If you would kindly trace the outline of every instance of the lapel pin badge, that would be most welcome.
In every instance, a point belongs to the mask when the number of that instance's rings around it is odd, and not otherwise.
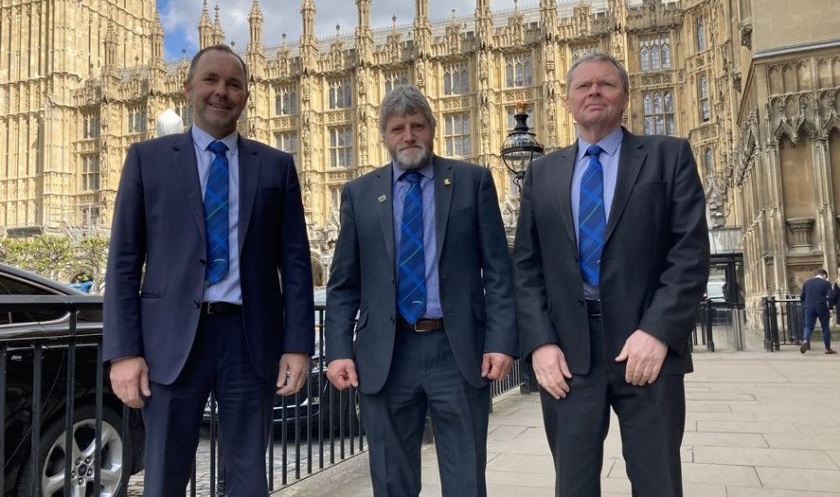
[[[380,203],[385,202],[387,198],[386,195],[382,195],[378,197],[378,202]]]
[[[444,178],[443,182],[445,186],[451,186],[452,182],[450,178]]]

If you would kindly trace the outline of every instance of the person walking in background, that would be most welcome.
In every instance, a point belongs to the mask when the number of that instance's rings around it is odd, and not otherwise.
[[[339,390],[359,387],[361,415],[370,450],[370,468],[374,497],[417,497],[421,491],[420,450],[427,408],[431,411],[443,497],[478,497],[486,495],[485,472],[490,395],[489,382],[505,377],[511,367],[517,348],[510,258],[494,183],[489,169],[433,155],[435,117],[425,97],[416,86],[397,86],[384,97],[379,116],[380,133],[393,161],[346,184],[342,192],[340,230],[327,289],[326,328],[327,375]]]
[[[130,145],[127,152],[116,201],[106,279],[104,306],[103,359],[109,363],[113,391],[128,407],[141,408],[146,431],[144,497],[183,496],[189,481],[207,397],[212,391],[217,399],[226,496],[253,497],[268,495],[265,454],[270,432],[274,394],[291,395],[304,385],[314,349],[314,306],[310,254],[299,184],[291,155],[240,136],[236,124],[248,98],[247,71],[243,60],[224,44],[203,48],[192,59],[184,86],[194,125],[188,131]]]
[[[835,323],[840,325],[840,266],[837,269],[837,275],[835,280],[832,286],[832,291],[830,301],[830,307],[833,308],[835,317]]]
[[[810,349],[810,338],[818,319],[822,328],[823,340],[825,347],[825,354],[837,354],[831,347],[830,316],[829,302],[832,297],[832,285],[828,280],[828,272],[823,268],[817,270],[814,276],[804,282],[800,295],[804,316],[804,324],[803,339],[799,350],[803,354]]]
[[[664,497],[682,496],[680,450],[685,420],[684,375],[692,370],[690,335],[709,274],[709,244],[706,220],[705,197],[688,140],[668,136],[635,136],[620,125],[629,98],[629,79],[626,71],[614,57],[599,52],[578,58],[567,73],[567,106],[577,124],[579,135],[576,143],[532,162],[525,175],[513,256],[517,311],[522,355],[531,361],[540,389],[545,426],[556,469],[556,496],[599,497],[604,439],[609,428],[610,408],[615,409],[621,429],[622,449],[633,495]]]

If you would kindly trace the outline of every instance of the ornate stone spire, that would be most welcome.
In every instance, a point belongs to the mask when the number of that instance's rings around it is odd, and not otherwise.
[[[318,49],[317,51],[315,32],[315,16],[316,10],[314,0],[303,0],[300,11],[302,16],[302,31],[300,43],[300,51],[301,61],[304,71],[316,65]]]
[[[258,0],[254,0],[248,17],[249,23],[249,51],[261,51],[262,47],[262,39],[263,17]]]
[[[221,25],[220,16],[220,8],[218,4],[216,4],[215,9],[215,17],[213,27],[213,44],[220,44],[225,43],[224,36],[224,32]]]
[[[414,25],[414,43],[417,56],[421,57],[425,57],[429,55],[431,51],[432,36],[431,23],[428,12],[428,0],[416,0],[416,9]]]
[[[207,0],[204,0],[202,12],[198,23],[199,39],[199,49],[202,49],[213,44],[213,30],[207,6]]]

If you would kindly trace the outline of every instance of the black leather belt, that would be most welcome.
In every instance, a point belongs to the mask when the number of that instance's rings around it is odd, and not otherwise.
[[[413,325],[402,318],[397,318],[397,328],[401,330],[421,333],[426,332],[436,331],[444,328],[444,322],[443,318],[431,319],[420,319]]]
[[[242,306],[240,305],[227,302],[204,302],[201,306],[201,312],[211,315],[218,314],[241,314],[242,310]]]
[[[587,315],[590,317],[601,317],[601,304],[600,300],[585,299],[587,311]]]

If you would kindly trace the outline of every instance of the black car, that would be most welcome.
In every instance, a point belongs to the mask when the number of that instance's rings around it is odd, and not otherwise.
[[[273,415],[275,435],[281,435],[285,432],[298,430],[312,434],[357,435],[362,431],[359,416],[359,402],[357,389],[351,389],[340,392],[331,385],[326,376],[326,366],[323,362],[323,331],[325,299],[325,288],[315,288],[314,299],[316,305],[315,353],[306,383],[297,394],[283,397],[275,396]],[[210,398],[205,409],[204,418],[205,422],[211,422],[214,418],[215,406]]]
[[[37,481],[43,496],[64,496],[65,479],[69,478],[72,496],[125,496],[129,477],[143,468],[143,425],[138,411],[125,409],[111,391],[106,371],[99,360],[101,344],[102,316],[101,298],[90,296],[71,287],[0,263],[0,300],[5,296],[35,296],[37,307],[28,305],[0,308],[0,366],[0,383],[5,383],[3,402],[4,409],[3,472],[3,497],[32,496]],[[102,385],[100,458],[96,460],[97,388]],[[67,406],[71,398],[74,406],[70,448],[65,445]],[[77,314],[77,333],[74,337],[70,332],[71,315],[67,305],[82,305]],[[37,461],[32,458],[33,423],[38,425]],[[73,362],[75,380],[68,394],[68,364]],[[100,466],[99,487],[95,488],[95,466]],[[64,304],[59,306],[39,302],[61,300]],[[66,460],[70,458],[70,475],[66,470]],[[37,474],[32,471],[37,462]]]

